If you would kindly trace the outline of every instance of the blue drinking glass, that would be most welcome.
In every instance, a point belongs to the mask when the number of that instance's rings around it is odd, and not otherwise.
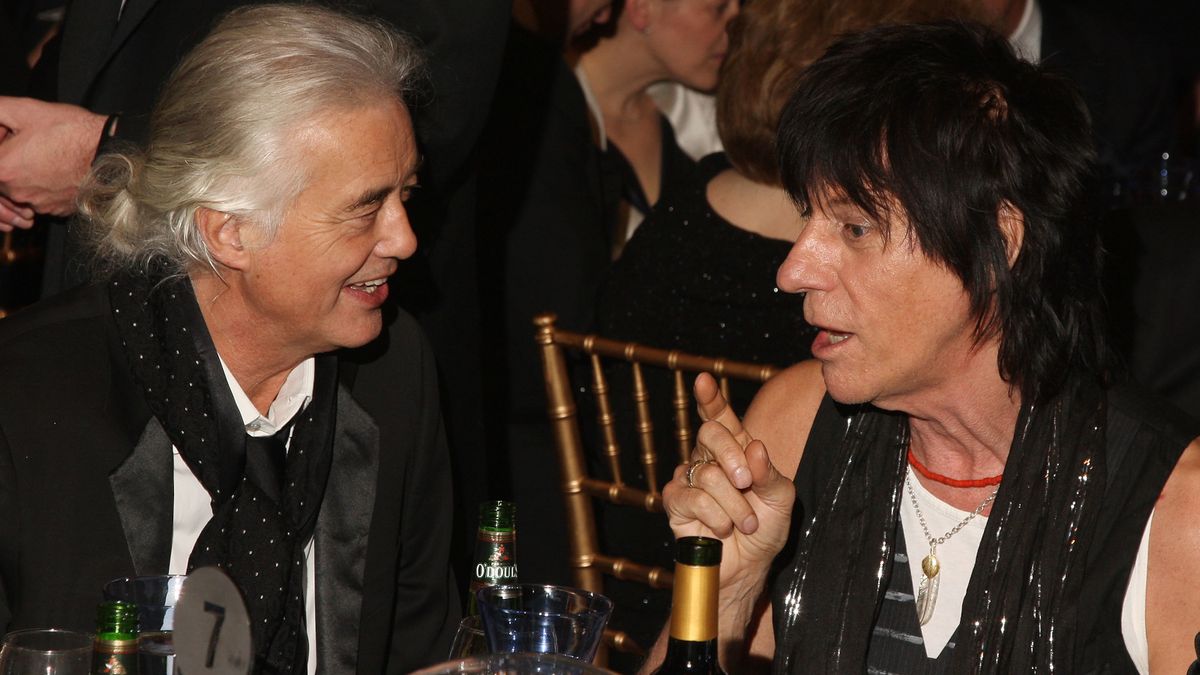
[[[484,587],[477,591],[477,599],[489,648],[492,653],[536,653],[564,655],[591,662],[602,640],[603,630],[612,612],[613,602],[602,595],[578,589],[552,585],[519,584]]]

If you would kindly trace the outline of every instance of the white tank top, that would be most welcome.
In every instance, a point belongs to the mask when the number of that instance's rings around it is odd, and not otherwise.
[[[940,654],[961,621],[962,604],[987,521],[987,517],[977,516],[936,550],[941,566],[939,586],[932,618],[921,629],[927,656],[934,659]],[[1149,675],[1149,665],[1145,618],[1147,564],[1152,513],[1142,537],[1123,602],[1121,616],[1122,637],[1126,648],[1140,675]],[[942,536],[970,514],[944,503],[926,490],[909,469],[908,478],[931,535],[935,538]],[[913,589],[917,589],[922,578],[921,561],[929,553],[929,544],[906,490],[901,508],[901,523],[907,548]]]

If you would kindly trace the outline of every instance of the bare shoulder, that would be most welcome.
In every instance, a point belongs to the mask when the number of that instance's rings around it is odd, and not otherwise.
[[[794,476],[815,415],[826,390],[819,361],[809,360],[792,366],[775,375],[762,387],[746,414],[744,424],[752,436],[764,442],[773,463],[785,476]]]
[[[1200,439],[1195,439],[1184,451],[1167,481],[1156,505],[1151,529],[1146,602],[1146,623],[1151,672],[1184,672],[1196,657],[1193,640],[1200,626],[1200,588],[1195,583],[1195,571],[1200,568]]]

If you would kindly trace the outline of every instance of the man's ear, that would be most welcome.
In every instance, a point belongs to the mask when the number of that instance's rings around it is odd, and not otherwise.
[[[644,33],[648,32],[651,21],[651,9],[649,0],[626,0],[624,7],[622,9],[622,15],[628,18],[632,27],[637,30]]]
[[[999,206],[997,217],[1000,230],[1005,242],[1007,260],[1010,269],[1014,266],[1022,247],[1025,225],[1024,214],[1010,202],[1006,200]]]
[[[195,224],[213,260],[223,266],[237,270],[243,269],[247,261],[247,251],[243,240],[242,221],[231,214],[204,207],[198,207],[195,213]]]

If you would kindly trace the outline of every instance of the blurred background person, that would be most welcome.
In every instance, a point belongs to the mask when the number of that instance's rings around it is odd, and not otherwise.
[[[1071,79],[1080,89],[1091,115],[1098,165],[1087,194],[1100,225],[1107,259],[1103,274],[1115,347],[1138,380],[1193,416],[1200,416],[1200,316],[1190,310],[1200,290],[1200,272],[1193,262],[1200,254],[1200,166],[1196,160],[1194,107],[1190,116],[1186,105],[1196,73],[1195,40],[1178,39],[1179,26],[1195,26],[1195,8],[1167,1],[1138,8],[1138,16],[1130,15],[1130,8],[1110,2],[1086,3],[1063,0],[987,0],[981,4],[987,23],[1006,36],[1023,59],[1050,67]]]
[[[1121,195],[1113,189],[1128,189],[1139,175],[1158,168],[1162,153],[1178,149],[1172,83],[1172,61],[1165,45],[1156,42],[1140,23],[1123,22],[1103,9],[1064,0],[983,0],[980,5],[987,23],[1010,40],[1018,54],[1027,61],[1045,64],[1067,75],[1080,88],[1091,114],[1102,184],[1097,187],[1104,206]]]
[[[14,0],[0,5],[0,96],[20,96],[29,93],[31,69],[37,63],[44,45],[56,32],[63,12],[62,0]],[[42,231],[32,229],[33,210],[20,208],[20,218],[0,218],[0,318],[15,309],[36,302],[42,266],[42,241],[45,237]],[[0,126],[0,143],[8,136],[8,130]],[[0,212],[10,208],[0,201]]]
[[[622,202],[628,213],[618,222],[613,244],[617,250],[658,201],[663,191],[678,182],[687,181],[694,168],[694,160],[680,149],[671,126],[648,91],[652,84],[672,81],[700,91],[711,91],[717,84],[719,69],[728,49],[727,25],[741,8],[738,0],[625,0],[614,5],[611,31],[601,32],[595,43],[580,55],[576,71],[591,107],[599,146],[614,155],[622,176]]]

